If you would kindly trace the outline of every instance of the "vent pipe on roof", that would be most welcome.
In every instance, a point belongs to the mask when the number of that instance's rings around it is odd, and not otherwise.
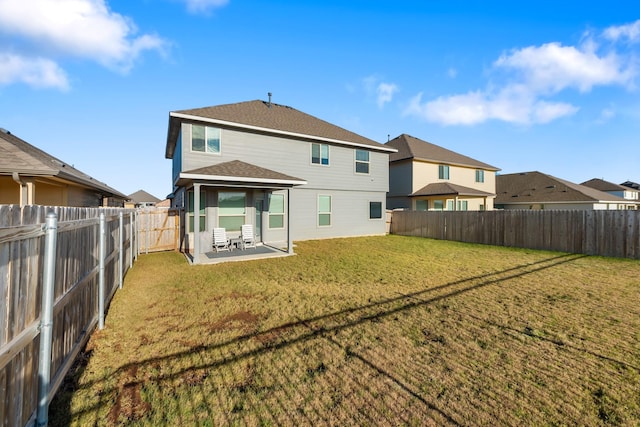
[[[268,92],[268,108],[271,108],[271,101],[272,93],[270,92]]]

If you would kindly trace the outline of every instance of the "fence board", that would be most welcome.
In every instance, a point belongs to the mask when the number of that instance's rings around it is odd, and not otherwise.
[[[0,205],[0,327],[0,426],[21,426],[32,420],[37,405],[39,350],[40,337],[38,328],[41,306],[44,239],[43,225],[47,212],[53,211],[59,216],[56,253],[56,275],[54,281],[54,313],[51,376],[52,380],[49,390],[49,399],[53,395],[97,322],[98,314],[97,292],[98,272],[98,215],[105,211],[107,219],[107,259],[105,271],[106,296],[110,299],[119,287],[121,274],[125,273],[131,265],[119,262],[119,241],[121,231],[128,240],[123,244],[123,253],[135,247],[134,236],[126,230],[131,220],[124,221],[122,232],[119,228],[119,209],[76,208]],[[128,219],[132,211],[126,211]]]
[[[392,211],[391,234],[409,235],[448,240],[504,246],[557,251],[594,255],[640,259],[640,211],[631,210],[591,211],[562,211],[507,210],[503,211],[467,212],[444,211],[440,212],[408,211]]]
[[[178,210],[163,208],[146,208],[137,210],[137,227],[139,235],[139,252],[144,253],[179,249],[179,236],[180,216]]]

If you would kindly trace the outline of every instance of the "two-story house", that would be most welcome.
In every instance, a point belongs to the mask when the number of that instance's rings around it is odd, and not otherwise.
[[[257,240],[266,243],[284,243],[292,253],[292,240],[299,240],[385,234],[385,196],[388,189],[388,155],[396,150],[287,106],[259,100],[170,112],[165,157],[173,160],[173,207],[183,208],[185,212],[184,231],[185,245],[191,253],[200,254],[210,251],[213,227],[224,227],[229,235],[238,235],[243,224],[253,224]]]
[[[385,145],[397,149],[396,153],[390,154],[389,159],[390,188],[387,197],[387,205],[389,209],[432,210],[492,210],[495,196],[495,181],[498,168],[406,134],[403,134],[391,140]]]

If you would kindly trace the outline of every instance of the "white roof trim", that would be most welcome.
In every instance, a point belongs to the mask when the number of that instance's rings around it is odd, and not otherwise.
[[[180,173],[179,179],[185,179],[216,181],[242,182],[253,183],[272,184],[295,185],[302,185],[307,184],[307,181],[299,180],[270,179],[245,177],[225,176],[201,174]]]
[[[328,138],[312,135],[303,134],[274,129],[255,126],[245,124],[214,119],[174,112],[170,112],[170,117],[174,117],[184,119],[205,122],[215,124],[238,127],[248,129],[265,132],[269,132],[289,136],[313,139],[349,146],[360,147],[378,151],[393,153],[399,151],[396,149],[383,146],[375,146]]]

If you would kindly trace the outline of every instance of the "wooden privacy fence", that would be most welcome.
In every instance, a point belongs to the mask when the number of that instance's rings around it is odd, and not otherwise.
[[[392,216],[391,233],[447,240],[503,246],[558,251],[594,255],[640,259],[640,211],[630,210],[586,211],[520,210],[501,210],[503,211],[456,212],[394,211]]]
[[[147,208],[138,209],[137,213],[138,221],[138,230],[139,234],[138,239],[140,247],[140,253],[145,253],[172,250],[178,250],[180,242],[180,233],[179,229],[180,223],[180,217],[179,210],[175,209],[161,208]]]
[[[46,425],[48,405],[78,353],[84,345],[95,326],[103,327],[106,307],[116,291],[122,284],[124,274],[132,265],[137,253],[135,238],[135,214],[134,210],[114,209],[0,205],[0,425],[7,426]]]

